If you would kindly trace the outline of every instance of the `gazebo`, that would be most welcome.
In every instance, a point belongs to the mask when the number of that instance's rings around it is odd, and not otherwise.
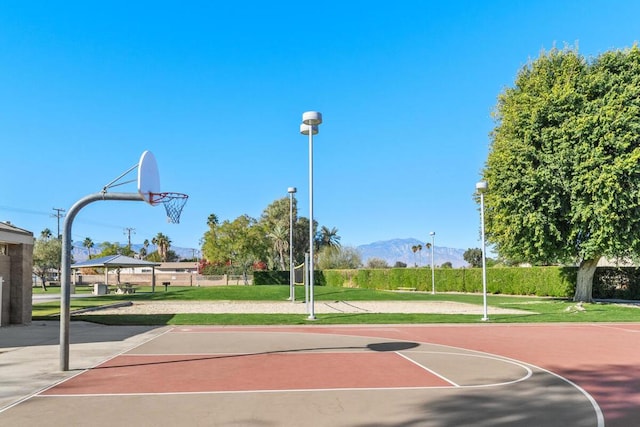
[[[160,265],[160,263],[151,262],[122,255],[112,255],[88,260],[71,265],[71,268],[76,270],[82,268],[105,268],[105,285],[108,285],[108,269],[126,268],[147,267],[152,267],[152,277],[151,282],[152,288],[152,292],[155,291],[155,267]]]

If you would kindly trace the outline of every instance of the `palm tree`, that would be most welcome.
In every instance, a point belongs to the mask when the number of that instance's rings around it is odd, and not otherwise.
[[[413,245],[411,248],[411,249],[414,254],[414,264],[417,268],[416,256],[415,255],[418,249],[417,245]]]
[[[285,270],[285,253],[289,248],[289,240],[288,229],[281,224],[277,224],[273,227],[272,231],[267,234],[267,237],[273,241],[273,248],[278,254],[278,258],[280,265],[280,270]]]
[[[157,248],[158,253],[162,262],[166,262],[167,258],[168,251],[171,243],[169,237],[159,232],[151,241]]]
[[[428,252],[429,250],[430,248],[431,250],[432,244],[430,243],[425,243],[425,248]],[[430,251],[429,254],[431,255]]]
[[[217,215],[216,215],[212,213],[212,214],[209,215],[207,221],[207,225],[210,227],[216,226],[220,223],[219,222]]]
[[[41,231],[41,237],[43,240],[47,240],[51,238],[52,237],[52,233],[50,229],[46,228],[45,229]]]
[[[337,235],[338,229],[334,227],[331,229],[325,226],[322,226],[320,232],[319,247],[321,248],[325,247],[334,248],[340,248],[340,236]]]
[[[148,239],[145,239],[143,243],[143,247],[140,250],[140,258],[143,259],[148,255],[148,248],[150,243]]]
[[[417,245],[418,257],[418,264],[422,263],[421,262],[421,252],[422,248],[423,248],[421,244],[419,244]]]
[[[83,247],[87,248],[88,254],[88,258],[91,259],[91,250],[94,246],[94,244],[91,238],[87,237],[86,237],[83,242]]]

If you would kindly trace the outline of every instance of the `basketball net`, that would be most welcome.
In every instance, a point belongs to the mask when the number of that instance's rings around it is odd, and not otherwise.
[[[168,222],[175,224],[179,223],[181,212],[187,201],[189,196],[187,194],[171,192],[164,192],[160,193],[150,193],[150,203],[155,206],[161,203],[164,205]]]

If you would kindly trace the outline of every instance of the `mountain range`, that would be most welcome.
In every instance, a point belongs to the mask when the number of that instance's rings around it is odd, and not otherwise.
[[[356,246],[361,255],[363,263],[366,265],[367,261],[372,258],[379,258],[385,260],[389,266],[393,266],[397,262],[403,262],[409,267],[417,265],[422,266],[431,265],[431,260],[432,250],[425,247],[425,242],[414,238],[406,238],[381,241],[368,244]],[[446,262],[450,262],[454,268],[464,267],[470,265],[462,258],[465,250],[438,246],[433,246],[433,263],[436,267]],[[411,248],[422,244],[422,249],[414,253]]]
[[[370,258],[377,258],[385,260],[390,267],[398,262],[402,262],[409,266],[424,266],[431,265],[431,249],[426,249],[424,241],[412,238],[379,241],[355,247],[360,253],[364,266]],[[454,268],[469,266],[462,256],[466,250],[446,247],[436,246],[433,249],[434,265],[439,266],[446,262],[450,262]],[[80,262],[89,258],[87,248],[83,247],[81,242],[73,242],[72,253],[74,262]],[[191,259],[197,256],[199,251],[193,249],[171,246],[170,250],[174,251],[180,259]],[[132,249],[138,253],[143,246],[143,244],[131,244]],[[412,246],[422,245],[422,250],[413,252]],[[155,245],[150,245],[147,250],[150,253],[156,250]],[[95,244],[95,249],[91,252],[94,256],[100,244]]]

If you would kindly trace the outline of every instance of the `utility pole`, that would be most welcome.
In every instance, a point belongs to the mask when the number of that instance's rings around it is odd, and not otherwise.
[[[128,235],[127,236],[128,242],[128,249],[131,250],[131,235],[132,233],[135,234],[135,229],[133,228],[128,227],[124,229],[124,234]]]
[[[59,208],[52,208],[52,210],[56,211],[56,213],[51,215],[51,217],[53,217],[57,218],[57,233],[56,238],[60,240],[61,239],[60,228],[60,219],[65,216],[64,215],[65,209]]]

